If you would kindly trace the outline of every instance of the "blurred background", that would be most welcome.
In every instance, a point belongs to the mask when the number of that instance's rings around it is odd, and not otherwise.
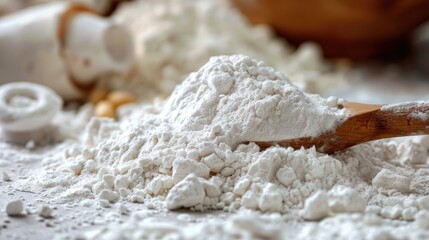
[[[292,47],[299,48],[302,43],[313,42],[321,49],[321,55],[337,69],[347,69],[347,84],[336,82],[326,87],[322,91],[309,85],[302,87],[309,92],[315,92],[325,96],[334,95],[356,101],[378,103],[387,103],[416,100],[429,99],[429,0],[423,0],[317,0],[230,0],[231,5],[244,15],[250,23],[255,25],[264,24],[269,25],[278,36],[285,39]],[[125,2],[132,2],[121,0],[74,0],[74,2],[93,7],[103,16],[109,17]],[[6,16],[30,6],[55,0],[0,0],[0,16]]]
[[[290,43],[298,44],[308,41],[314,41],[320,44],[326,56],[335,57],[367,58],[378,57],[398,57],[408,52],[410,38],[414,30],[429,18],[429,0],[391,0],[387,1],[367,0],[360,1],[344,0],[311,0],[296,1],[292,0],[234,0],[235,4],[243,11],[252,23],[263,23],[270,24],[281,35],[286,37]]]
[[[354,63],[355,72],[359,74],[352,89],[337,89],[329,92],[346,98],[380,103],[413,100],[420,98],[427,99],[429,75],[429,23],[429,1],[425,0],[364,0],[360,1],[344,0],[234,0],[234,4],[245,14],[252,23],[257,24],[263,23],[271,25],[279,35],[285,37],[287,41],[297,46],[308,41],[313,41],[320,45],[325,56],[334,59],[348,59]]]

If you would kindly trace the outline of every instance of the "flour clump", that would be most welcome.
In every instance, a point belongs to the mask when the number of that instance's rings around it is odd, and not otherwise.
[[[303,210],[302,211],[302,217],[307,220],[319,220],[324,218],[328,216],[329,213],[328,196],[325,191],[317,191],[317,192],[308,198],[305,202],[305,206]]]
[[[390,189],[394,189],[400,192],[406,193],[410,191],[411,178],[404,176],[398,174],[388,169],[382,169],[373,179],[372,181],[373,185],[377,187]]]
[[[190,174],[184,179],[172,188],[167,196],[166,201],[166,205],[167,209],[173,210],[182,207],[189,208],[198,205],[202,205],[204,200],[205,194],[204,189],[202,184],[199,180],[196,175]]]
[[[22,201],[20,200],[15,200],[11,201],[6,204],[5,211],[8,216],[19,216],[24,214],[24,206]]]
[[[350,212],[363,212],[366,207],[366,202],[360,194],[355,190],[353,188],[340,185],[333,187],[329,192],[329,202],[330,210],[335,213]]]

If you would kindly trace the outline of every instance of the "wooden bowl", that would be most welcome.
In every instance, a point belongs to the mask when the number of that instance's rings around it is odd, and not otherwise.
[[[429,0],[233,0],[233,2],[254,24],[263,23],[272,25],[277,32],[286,37],[289,42],[297,44],[307,41],[314,41],[319,43],[327,56],[339,57],[365,58],[401,52],[404,48],[411,32],[420,24],[429,19]]]

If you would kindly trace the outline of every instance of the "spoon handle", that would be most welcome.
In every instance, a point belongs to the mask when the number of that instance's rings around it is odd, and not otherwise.
[[[369,117],[366,123],[366,127],[370,136],[373,134],[372,139],[377,139],[395,137],[416,135],[429,134],[429,102],[424,102],[420,101],[418,102],[411,102],[382,106],[379,111],[373,112]]]
[[[372,105],[347,102],[342,106],[349,110],[352,115],[334,130],[316,137],[307,137],[285,140],[274,142],[256,142],[261,148],[266,148],[275,144],[286,147],[291,147],[298,150],[301,147],[308,148],[315,146],[320,152],[331,153],[362,143],[385,138],[419,135],[429,134],[429,102],[410,102],[401,104],[385,105]]]
[[[380,139],[407,136],[429,134],[429,102],[410,102],[406,103],[375,107],[369,111],[354,115],[349,118],[333,132],[323,135],[316,142],[322,141],[324,143],[318,147],[323,151],[329,153],[340,150],[362,143]]]

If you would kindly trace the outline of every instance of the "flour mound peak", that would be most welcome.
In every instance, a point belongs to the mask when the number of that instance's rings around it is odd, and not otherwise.
[[[337,126],[344,118],[344,112],[335,107],[336,101],[323,99],[319,96],[303,93],[295,86],[281,73],[259,61],[242,55],[212,57],[202,68],[191,74],[183,83],[176,88],[167,103],[164,113],[169,120],[174,122],[182,131],[201,131],[215,128],[219,128],[234,138],[234,141],[256,141],[279,140],[299,137],[316,136]]]

